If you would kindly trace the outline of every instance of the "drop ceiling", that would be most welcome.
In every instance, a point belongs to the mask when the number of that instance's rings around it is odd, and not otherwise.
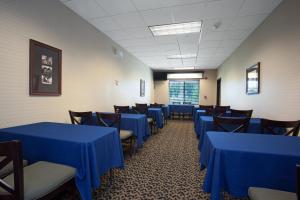
[[[180,67],[194,67],[197,69],[214,69],[221,65],[232,53],[262,22],[272,11],[275,8],[280,4],[281,0],[61,0],[61,2],[109,37],[129,52],[154,69],[172,69]],[[176,23],[189,22],[192,21],[202,21],[202,27],[201,38],[199,33],[171,36],[164,36],[154,37],[147,26]],[[167,56],[182,54],[194,54],[197,53],[197,58],[185,59],[168,59]]]

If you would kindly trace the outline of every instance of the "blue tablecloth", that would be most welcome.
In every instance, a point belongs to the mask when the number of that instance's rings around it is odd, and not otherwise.
[[[201,109],[199,107],[197,104],[195,107],[194,105],[193,111],[193,115],[192,119],[195,120],[196,114],[197,111]]]
[[[19,140],[22,142],[23,152],[23,157],[31,163],[38,161],[46,161],[68,165],[76,168],[76,184],[82,198],[88,200],[92,199],[91,192],[91,188],[98,188],[100,185],[100,176],[107,172],[112,168],[120,167],[124,167],[123,151],[120,140],[120,136],[115,128],[108,128],[82,125],[82,126],[67,124],[44,122],[41,123],[38,123],[14,127],[2,129],[0,129],[0,141],[15,140]]]
[[[169,105],[169,107],[170,113],[175,112],[180,113],[184,113],[193,114],[194,105]]]
[[[150,135],[149,126],[146,115],[142,114],[121,114],[121,123],[120,125],[122,130],[131,130],[136,137],[137,139],[137,143],[138,147],[142,147],[144,142]],[[96,125],[97,120],[96,113],[93,113],[93,119]]]
[[[199,144],[198,148],[200,152],[201,151],[203,143],[203,138],[206,132],[209,131],[214,131],[213,118],[212,116],[200,116],[199,119],[199,121],[196,126],[196,133],[199,140]],[[261,133],[261,119],[257,118],[251,118],[250,121],[249,125],[248,130],[247,132],[252,133]]]
[[[286,191],[295,192],[296,188],[296,164],[300,164],[300,137],[294,137],[273,135],[251,134],[233,134],[221,132],[208,132],[205,137],[203,147],[200,158],[200,162],[201,166],[205,166],[207,169],[203,188],[205,192],[211,193],[211,199],[216,200],[220,199],[220,192],[225,191],[236,197],[241,198],[247,196],[247,191],[249,186],[273,188]]]
[[[206,111],[204,110],[197,109],[199,110],[194,110],[193,117],[193,118],[195,125],[198,123],[200,115],[201,116],[205,116],[206,115]]]
[[[148,108],[148,117],[150,117],[154,118],[154,119],[156,122],[156,127],[159,128],[163,128],[164,124],[163,117],[163,113],[161,108]]]

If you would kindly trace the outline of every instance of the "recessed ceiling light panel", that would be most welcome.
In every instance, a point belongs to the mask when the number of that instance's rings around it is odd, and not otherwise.
[[[195,58],[198,56],[195,54],[181,54],[177,55],[171,55],[166,58],[170,59],[188,59]]]
[[[202,22],[200,21],[196,22],[194,22],[178,23],[171,24],[165,25],[161,25],[149,26],[149,28],[154,36],[159,36],[176,35],[183,34],[196,33],[201,31]]]

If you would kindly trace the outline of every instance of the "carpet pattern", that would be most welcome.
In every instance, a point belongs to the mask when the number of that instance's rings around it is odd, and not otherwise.
[[[112,186],[108,188],[101,188],[93,192],[94,199],[100,200],[103,199],[114,199],[118,200],[131,199],[137,200],[172,199],[190,199],[209,200],[209,194],[202,192],[202,187],[205,174],[205,170],[200,172],[199,165],[199,154],[197,146],[198,142],[195,135],[192,122],[183,120],[170,120],[168,123],[159,133],[152,136],[145,142],[144,147],[137,152],[133,157],[126,156],[125,163],[125,170],[114,170],[114,180]],[[66,193],[59,199],[79,199],[79,195]],[[224,199],[231,200],[235,200],[226,194]],[[105,183],[106,178],[103,178]]]

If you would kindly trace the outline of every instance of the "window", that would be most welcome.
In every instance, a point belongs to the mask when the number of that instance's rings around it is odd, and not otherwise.
[[[198,104],[199,100],[199,80],[169,80],[169,103],[172,104]]]

